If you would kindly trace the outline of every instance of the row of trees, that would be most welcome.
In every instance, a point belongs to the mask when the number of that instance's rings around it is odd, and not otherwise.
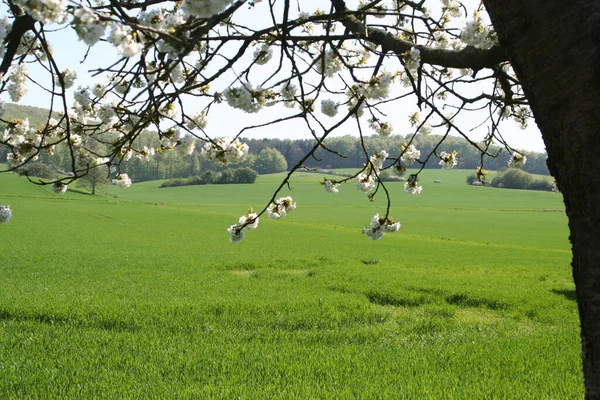
[[[315,157],[307,159],[304,163],[307,167],[331,169],[342,168],[362,168],[364,164],[365,151],[363,145],[367,153],[371,154],[382,149],[390,149],[399,155],[402,144],[410,140],[410,136],[393,135],[388,137],[376,136],[364,137],[362,141],[356,136],[347,136],[330,138],[326,141],[327,147],[335,152],[320,149],[315,152]],[[481,153],[463,138],[450,136],[445,139],[438,145],[442,137],[438,135],[418,136],[412,143],[424,154],[430,154],[437,147],[436,153],[458,151],[458,165],[454,168],[469,169],[475,170],[480,164],[482,157]],[[315,141],[308,139],[299,140],[283,139],[243,139],[249,146],[252,152],[259,153],[264,149],[271,148],[276,150],[282,154],[289,166],[296,165],[313,146]],[[501,170],[507,167],[511,155],[498,146],[491,146],[489,153],[498,157],[483,156],[484,168],[491,170]],[[549,174],[546,164],[546,153],[524,152],[527,156],[527,162],[522,169],[533,174]],[[427,162],[424,168],[440,168],[438,157],[432,157]],[[346,157],[339,157],[336,153],[340,154]]]

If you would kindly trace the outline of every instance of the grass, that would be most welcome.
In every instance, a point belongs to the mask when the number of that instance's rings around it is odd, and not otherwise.
[[[386,211],[382,197],[371,203],[348,183],[338,195],[327,194],[317,183],[323,176],[312,174],[293,179],[291,193],[299,207],[282,221],[265,220],[238,245],[228,244],[226,229],[250,206],[263,207],[282,175],[261,176],[256,185],[219,185],[158,189],[159,182],[139,183],[125,190],[110,187],[104,197],[72,193],[60,197],[13,175],[0,174],[0,204],[11,204],[14,218],[0,229],[0,398],[465,398],[574,399],[583,397],[577,312],[571,275],[567,223],[559,194],[466,186],[464,171],[427,171],[420,179],[425,188],[420,196],[407,196],[398,182],[387,185],[393,197],[392,215],[403,224],[403,230],[374,243],[359,233],[375,213]]]

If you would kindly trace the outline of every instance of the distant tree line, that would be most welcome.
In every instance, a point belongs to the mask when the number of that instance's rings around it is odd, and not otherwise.
[[[207,171],[221,172],[224,168],[207,161],[200,155],[200,143],[192,155],[183,155],[174,151],[166,151],[153,157],[149,162],[135,158],[121,163],[121,171],[127,173],[134,182],[153,180],[197,177]],[[287,139],[251,139],[244,138],[243,142],[249,144],[250,154],[242,163],[232,166],[234,168],[249,167],[261,174],[281,172],[297,164],[314,144],[314,140],[306,139],[297,140]],[[315,157],[305,161],[304,166],[311,168],[331,169],[346,168],[361,168],[364,158],[364,152],[357,137],[348,136],[328,138],[327,147],[345,156],[340,158],[322,149],[318,150]],[[456,137],[447,137],[437,149],[437,153],[458,151],[458,164],[456,168],[473,170],[480,164],[481,158],[480,153],[463,139]],[[6,104],[5,120],[28,117],[32,126],[41,127],[46,119],[48,111],[38,108]],[[369,154],[382,149],[397,149],[398,153],[401,145],[407,140],[401,135],[393,135],[388,137],[375,136],[365,137],[365,147]],[[525,152],[527,161],[522,170],[534,174],[549,174],[546,164],[546,153]],[[71,169],[69,153],[62,154],[58,151],[52,158],[44,154],[40,154],[40,162],[59,170],[67,171]],[[508,165],[509,153],[503,150],[496,158],[484,156],[484,167],[489,170],[504,170]],[[435,135],[421,136],[414,144],[424,154],[428,154],[439,142],[442,137]],[[156,134],[148,132],[138,138],[137,146],[161,147]],[[424,168],[439,168],[439,159],[431,158]],[[3,146],[0,150],[0,163],[6,159],[7,148]],[[501,149],[497,147],[489,152],[493,154]],[[0,123],[0,133],[4,129]]]
[[[305,161],[306,167],[327,169],[348,168],[361,168],[365,156],[358,138],[348,135],[342,137],[330,138],[327,142],[327,147],[347,157],[343,158],[338,157],[322,149],[317,152],[316,159],[311,158]],[[243,139],[248,144],[252,152],[257,153],[267,148],[276,149],[284,156],[288,165],[292,166],[297,164],[304,154],[314,145],[314,141],[309,139],[298,140],[284,139]],[[456,168],[475,170],[480,163],[481,159],[480,153],[463,139],[456,137],[447,137],[438,149],[436,153],[458,151],[458,164]],[[394,135],[386,138],[379,136],[365,137],[366,151],[371,154],[382,149],[397,149],[398,153],[401,145],[407,140],[402,136]],[[530,173],[549,175],[546,163],[546,153],[523,152],[527,155],[527,162],[522,169]],[[502,170],[508,167],[509,153],[503,150],[496,158],[484,156],[484,167],[489,170]],[[413,142],[423,155],[431,152],[442,137],[435,135],[429,135],[419,138],[418,142]],[[426,165],[426,168],[440,168],[438,159],[431,158]],[[501,148],[497,147],[489,151],[493,154]]]

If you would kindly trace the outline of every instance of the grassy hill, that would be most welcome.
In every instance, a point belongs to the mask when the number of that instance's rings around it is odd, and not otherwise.
[[[262,217],[259,227],[238,244],[229,244],[226,230],[250,206],[263,207],[283,175],[262,175],[255,185],[213,185],[159,189],[159,182],[144,182],[123,190],[112,186],[104,197],[69,193],[61,197],[11,174],[0,174],[0,204],[12,204],[14,219],[0,227],[2,289],[0,293],[0,398],[466,398],[581,398],[583,393],[577,313],[569,264],[571,255],[561,196],[553,193],[466,186],[464,171],[430,171],[423,173],[421,196],[407,196],[399,182],[387,185],[393,197],[392,214],[404,228],[374,243],[359,232],[374,214],[386,210],[382,195],[372,204],[349,183],[337,194],[328,194],[318,183],[323,176],[308,173],[293,178],[291,194],[299,207],[279,222]]]

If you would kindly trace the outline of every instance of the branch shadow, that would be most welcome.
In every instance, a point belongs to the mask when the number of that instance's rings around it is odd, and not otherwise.
[[[555,294],[564,296],[566,299],[577,302],[576,290],[556,289],[551,289],[551,292]]]

